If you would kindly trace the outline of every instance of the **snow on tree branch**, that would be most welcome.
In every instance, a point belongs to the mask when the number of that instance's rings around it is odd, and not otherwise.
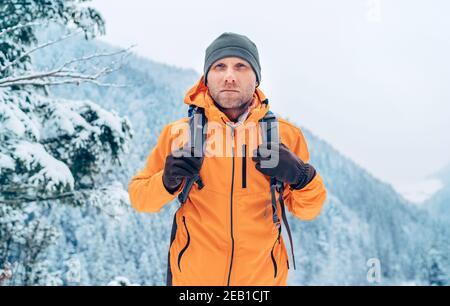
[[[71,33],[70,33],[59,38],[55,40],[47,42],[30,49],[2,67],[0,67],[0,73],[4,72],[5,71],[10,68],[23,59],[31,54],[36,51],[47,47],[58,43],[70,38],[82,32],[83,31],[79,31]]]
[[[30,23],[20,24],[6,28],[1,31],[0,32],[0,37],[14,31],[29,27],[45,25],[44,24],[43,22],[28,22]]]
[[[125,49],[113,52],[91,54],[86,56],[69,60],[64,63],[57,68],[46,71],[39,72],[29,71],[20,75],[12,75],[4,78],[0,78],[0,87],[7,87],[23,85],[46,86],[69,84],[78,84],[88,82],[99,86],[118,87],[124,87],[129,85],[123,84],[106,83],[99,81],[99,79],[122,68],[126,57],[130,54],[130,50],[135,46],[131,46]],[[82,65],[90,61],[106,57],[112,57],[121,55],[118,61],[113,61],[105,67],[103,67],[94,73],[80,73],[79,69],[69,67],[75,64]],[[36,51],[60,42],[73,36],[75,34],[69,34],[58,39],[41,45],[30,50],[0,69],[0,74],[14,66],[18,62],[32,53]]]

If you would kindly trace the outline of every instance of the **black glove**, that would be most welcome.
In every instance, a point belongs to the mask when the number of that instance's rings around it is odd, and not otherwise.
[[[165,164],[163,176],[162,180],[165,187],[168,192],[172,194],[180,187],[183,181],[183,178],[191,178],[198,174],[200,170],[202,163],[203,159],[199,157],[194,157],[193,151],[187,153],[186,149],[180,149],[167,156]]]
[[[270,177],[276,177],[277,179],[287,183],[294,189],[301,189],[307,185],[312,180],[316,174],[314,167],[304,162],[299,158],[287,147],[283,143],[279,144],[271,141],[267,146],[261,144],[256,151],[256,153],[252,159],[257,164],[255,166],[258,171]],[[276,159],[273,154],[278,154],[278,164],[273,167],[266,168],[262,168],[261,161],[277,160]]]

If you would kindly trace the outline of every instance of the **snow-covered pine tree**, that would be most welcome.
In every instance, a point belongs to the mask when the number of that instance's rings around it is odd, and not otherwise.
[[[30,55],[37,50],[59,43],[79,32],[88,39],[104,32],[104,22],[97,10],[81,5],[87,0],[1,0],[0,5],[0,270],[3,274],[0,284],[63,284],[61,271],[53,271],[44,259],[44,252],[58,237],[58,231],[42,217],[54,205],[91,205],[111,215],[117,215],[119,208],[128,204],[127,195],[110,170],[120,164],[121,153],[127,152],[127,144],[132,135],[128,120],[121,118],[114,112],[106,111],[90,101],[75,101],[50,98],[46,89],[48,85],[96,82],[104,75],[114,70],[114,66],[97,68],[91,73],[82,68],[87,61],[106,54],[101,54],[72,60],[58,67],[42,71],[36,70]],[[49,42],[39,42],[35,35],[36,29],[50,23],[64,24],[69,32],[58,40]]]
[[[428,250],[427,249],[424,257],[425,273],[424,278],[427,282],[428,285],[437,286],[450,286],[450,260],[448,255],[450,251],[449,231],[443,223],[441,228],[437,227],[434,231],[435,233]]]

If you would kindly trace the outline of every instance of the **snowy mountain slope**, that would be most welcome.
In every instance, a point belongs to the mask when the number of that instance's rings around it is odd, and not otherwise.
[[[293,277],[309,283],[308,279],[312,278],[310,283],[349,284],[368,284],[366,276],[368,270],[367,261],[372,258],[379,259],[381,264],[382,282],[394,282],[408,280],[427,283],[422,269],[427,270],[429,263],[427,262],[428,254],[433,244],[441,236],[443,229],[432,220],[425,211],[420,210],[397,194],[391,186],[380,181],[350,160],[343,156],[326,143],[304,129],[311,153],[311,163],[317,167],[323,177],[330,195],[322,213],[315,222],[305,223],[293,223],[299,226],[300,233],[298,237],[301,245],[298,249],[305,254],[306,259],[313,268],[309,271],[293,273]],[[317,278],[311,277],[311,271],[321,271]],[[324,257],[317,260],[311,260],[311,256],[316,256],[322,253]]]
[[[445,222],[450,222],[450,165],[436,174],[436,176],[442,183],[443,187],[438,191],[428,200],[425,202],[424,206],[433,216]]]

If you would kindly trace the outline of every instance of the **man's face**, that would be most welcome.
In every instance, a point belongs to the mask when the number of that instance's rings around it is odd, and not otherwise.
[[[239,108],[251,100],[257,84],[256,79],[256,75],[251,66],[247,61],[237,57],[228,57],[216,61],[212,65],[207,75],[207,84],[210,93],[215,102],[225,109],[234,108]]]

